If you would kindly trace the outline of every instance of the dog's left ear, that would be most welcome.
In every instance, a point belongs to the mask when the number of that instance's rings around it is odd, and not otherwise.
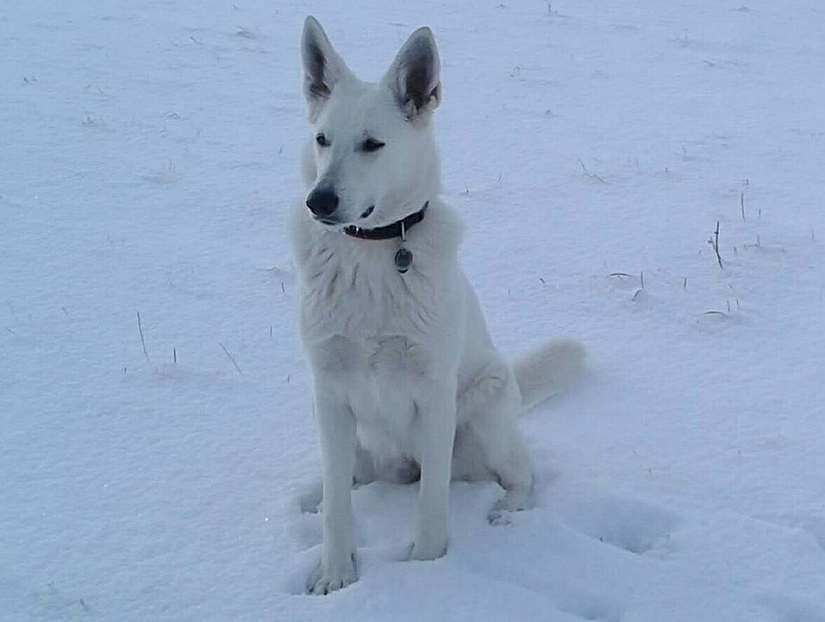
[[[393,91],[400,107],[411,120],[431,112],[437,107],[441,99],[440,64],[437,47],[431,30],[427,27],[421,27],[412,33],[397,55],[381,82]]]

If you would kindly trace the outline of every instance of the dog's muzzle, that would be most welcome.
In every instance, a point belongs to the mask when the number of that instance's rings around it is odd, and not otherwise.
[[[331,218],[332,214],[337,210],[339,202],[339,197],[332,188],[326,187],[317,187],[311,191],[306,200],[306,204],[309,209],[316,218],[322,221],[329,221],[325,224],[335,224],[337,221]]]

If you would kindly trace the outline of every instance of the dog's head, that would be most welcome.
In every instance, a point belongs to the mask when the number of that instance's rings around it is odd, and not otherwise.
[[[302,46],[304,89],[313,133],[310,152],[305,157],[305,177],[309,188],[306,204],[313,217],[327,226],[338,228],[349,225],[365,228],[374,228],[392,223],[418,210],[438,192],[440,180],[437,155],[431,130],[431,116],[440,101],[439,58],[432,32],[426,27],[417,29],[402,47],[381,81],[376,84],[359,81],[334,49],[319,23],[312,17],[307,17],[303,31]]]

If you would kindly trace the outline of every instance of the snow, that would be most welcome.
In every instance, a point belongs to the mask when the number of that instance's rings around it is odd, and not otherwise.
[[[476,2],[225,2],[177,3],[154,0],[58,3],[39,1],[8,3],[0,14],[0,560],[0,620],[529,620],[822,622],[825,618],[825,216],[822,156],[825,145],[825,10],[815,0],[762,1]],[[484,514],[502,491],[493,483],[452,485],[450,553],[434,563],[401,562],[411,534],[416,486],[370,485],[355,491],[360,581],[328,598],[302,595],[303,582],[320,554],[320,516],[301,509],[319,474],[319,455],[306,370],[295,334],[295,290],[286,242],[286,207],[301,194],[297,156],[307,133],[299,84],[298,43],[302,19],[310,11],[319,17],[339,51],[362,77],[377,78],[413,27],[430,24],[442,50],[444,102],[437,116],[447,199],[462,211],[469,226],[462,257],[501,349],[515,353],[548,336],[578,336],[590,348],[590,372],[573,390],[523,418],[538,476],[535,509],[515,515],[510,526],[490,527]],[[722,270],[709,243],[718,220]],[[139,311],[148,357],[144,356],[136,317]]]

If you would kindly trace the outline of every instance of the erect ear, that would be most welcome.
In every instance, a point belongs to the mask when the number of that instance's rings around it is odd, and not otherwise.
[[[314,120],[322,106],[330,96],[336,84],[342,79],[352,75],[350,71],[344,62],[334,49],[319,22],[313,16],[308,16],[305,21],[301,45],[304,79],[304,93],[309,107],[310,119]]]
[[[432,32],[428,27],[421,27],[412,33],[397,55],[381,82],[393,91],[401,108],[410,119],[429,113],[437,107],[441,96],[439,55]]]

